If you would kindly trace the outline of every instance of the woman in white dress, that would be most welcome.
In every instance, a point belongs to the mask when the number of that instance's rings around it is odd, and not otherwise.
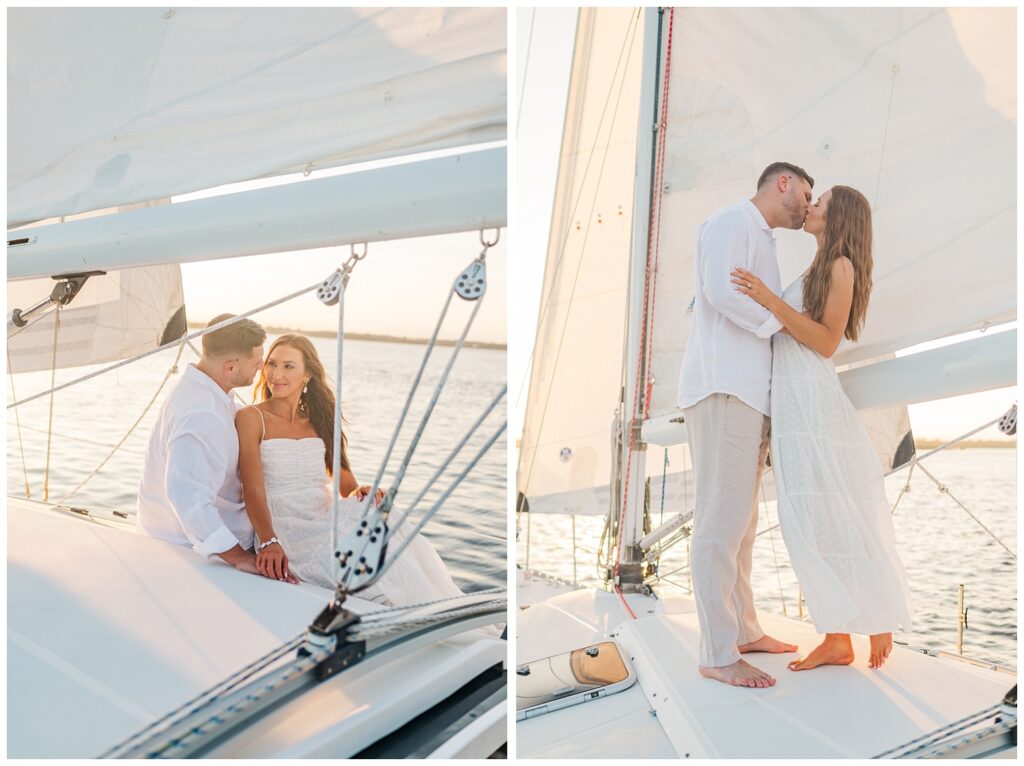
[[[256,405],[239,410],[235,418],[239,439],[239,467],[246,507],[257,537],[257,566],[263,575],[285,581],[296,575],[300,580],[333,589],[335,561],[330,545],[332,486],[330,474],[333,460],[334,395],[314,347],[306,337],[292,334],[279,337],[271,346],[256,385]],[[374,585],[360,593],[360,597],[395,606],[400,606],[462,595],[434,548],[419,534]],[[347,437],[342,434],[340,463],[342,504],[339,522],[339,537],[356,524],[370,487],[357,484],[347,456]],[[395,550],[407,538],[413,522],[408,521],[390,539],[389,550]],[[376,503],[384,494],[378,490]]]
[[[910,630],[911,608],[905,573],[896,551],[890,507],[885,494],[883,468],[858,415],[841,386],[831,358],[844,337],[856,341],[866,315],[872,282],[872,234],[870,205],[863,195],[850,187],[837,186],[824,193],[808,211],[803,229],[817,239],[817,254],[808,270],[777,297],[754,275],[740,268],[732,272],[735,287],[770,310],[785,327],[774,336],[771,393],[771,454],[782,533],[816,629],[826,637],[807,657],[789,663],[790,670],[806,670],[828,664],[847,665],[855,659],[850,633],[870,635],[869,667],[880,668],[891,653],[893,629]]]

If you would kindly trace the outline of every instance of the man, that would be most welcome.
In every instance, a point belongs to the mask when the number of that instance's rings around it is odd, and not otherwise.
[[[754,197],[718,211],[699,228],[695,261],[695,310],[681,371],[678,405],[683,409],[695,475],[697,496],[691,543],[692,578],[700,628],[699,670],[702,675],[732,685],[762,688],[774,685],[776,679],[740,658],[744,652],[790,652],[798,649],[766,635],[757,622],[750,582],[753,544],[757,526],[757,495],[769,442],[769,402],[772,361],[771,336],[782,328],[781,323],[766,309],[734,289],[729,273],[738,266],[754,273],[772,290],[781,294],[774,227],[801,229],[810,203],[813,180],[801,167],[777,161],[762,172]]]
[[[197,365],[188,365],[181,380],[163,404],[150,440],[138,494],[137,528],[147,535],[191,548],[208,557],[216,556],[241,571],[259,575],[253,550],[254,530],[245,510],[238,472],[238,440],[234,422],[236,406],[230,392],[233,388],[250,385],[262,365],[265,330],[255,322],[245,319],[202,337],[202,356]],[[234,316],[224,313],[210,321],[210,327]]]

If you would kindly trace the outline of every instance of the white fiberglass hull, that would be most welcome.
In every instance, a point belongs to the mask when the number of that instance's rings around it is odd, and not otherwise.
[[[779,679],[775,687],[757,690],[731,687],[702,678],[697,671],[698,628],[694,602],[690,597],[625,596],[638,619],[632,620],[615,594],[600,590],[579,590],[542,600],[519,612],[517,627],[517,664],[553,655],[614,637],[632,663],[639,683],[625,691],[517,723],[517,751],[520,757],[810,758],[871,757],[999,702],[1016,681],[1016,674],[944,656],[934,656],[897,646],[885,666],[876,672],[867,667],[867,638],[854,636],[855,660],[850,667],[824,667],[811,672],[792,673],[785,667],[794,654],[755,654],[747,658]],[[810,623],[761,613],[760,620],[765,630],[808,651],[821,640]],[[529,586],[536,598],[539,583],[533,578]]]
[[[8,757],[94,757],[304,631],[329,600],[330,592],[308,584],[296,586],[247,575],[176,546],[135,534],[126,522],[89,519],[36,502],[8,498]],[[254,728],[217,746],[216,756],[350,757],[405,725],[505,658],[505,642],[477,631],[449,632],[446,636],[415,641],[317,685],[265,714]],[[504,707],[503,703],[482,723],[468,727],[455,747],[455,755],[487,755],[504,742]],[[345,606],[361,614],[381,607],[352,598]]]

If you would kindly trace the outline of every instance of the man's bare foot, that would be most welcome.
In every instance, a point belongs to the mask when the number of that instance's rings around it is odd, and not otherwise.
[[[737,646],[739,653],[758,652],[779,653],[794,652],[798,651],[798,646],[794,644],[785,643],[766,634],[759,639],[755,641]]]
[[[766,688],[775,685],[776,679],[741,659],[729,665],[720,667],[705,667],[701,666],[698,668],[701,675],[731,685],[754,688]]]
[[[854,656],[852,642],[848,634],[826,634],[825,640],[805,658],[793,661],[788,664],[788,668],[793,671],[808,670],[824,665],[847,665],[853,662]]]
[[[893,646],[892,633],[883,633],[870,636],[870,648],[869,667],[877,669],[883,665],[890,654]]]

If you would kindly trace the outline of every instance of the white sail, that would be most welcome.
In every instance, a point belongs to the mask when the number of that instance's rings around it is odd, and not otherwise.
[[[504,8],[316,8],[297,13],[291,8],[152,8],[16,8],[8,14],[8,111],[10,115],[8,138],[8,225],[185,193],[224,184],[506,138],[506,32]]]
[[[642,14],[638,9],[606,9],[580,10],[553,211],[535,351],[519,462],[518,487],[528,498],[531,512],[550,510],[575,513],[607,512],[613,418],[620,396],[628,257],[630,252],[640,86],[639,70],[643,41]]]
[[[669,79],[660,205],[652,246],[658,254],[649,357],[652,391],[647,417],[662,433],[656,444],[678,446],[677,382],[690,322],[687,311],[693,298],[692,260],[697,226],[718,208],[751,195],[762,168],[776,159],[802,164],[816,179],[817,194],[838,183],[861,189],[872,202],[875,234],[874,288],[866,327],[858,344],[844,343],[834,361],[840,366],[886,360],[898,349],[1015,318],[1015,11],[1011,9],[758,9],[676,8],[670,31],[666,12],[662,32],[662,75]],[[578,129],[587,113],[602,113],[627,24],[626,10],[581,12],[539,324],[519,467],[519,489],[533,510],[599,514],[607,510],[613,412],[619,401],[623,365],[631,376],[637,360],[622,360],[628,242],[609,224],[609,209],[628,222],[633,191],[635,139],[601,143]],[[905,406],[863,415],[882,462],[889,468],[912,441]],[[797,277],[812,260],[814,239],[801,232],[780,231],[780,251],[784,282]],[[666,495],[686,497],[685,452],[672,450]],[[648,452],[645,469],[657,504],[663,461],[661,449]],[[596,152],[604,170],[598,190],[588,189],[577,177]],[[619,32],[599,39],[590,31],[604,22]],[[649,116],[633,123],[636,131],[658,122],[652,105]],[[635,118],[632,102],[617,119],[623,127]],[[579,199],[593,203],[574,216],[565,213]]]
[[[865,328],[859,343],[844,345],[834,359],[839,365],[881,357],[915,344],[1013,319],[1016,315],[1015,227],[1016,65],[1014,9],[856,8],[818,10],[690,8],[676,10],[672,37],[663,212],[658,233],[662,266],[658,274],[653,337],[653,418],[676,410],[676,386],[690,320],[686,312],[693,295],[692,259],[697,225],[717,208],[752,195],[759,172],[773,160],[801,164],[816,180],[816,195],[837,183],[861,189],[873,204],[875,281]],[[778,233],[784,283],[802,273],[813,256],[813,238],[800,232]]]
[[[8,358],[11,372],[18,373],[96,364],[128,358],[181,337],[187,330],[183,291],[179,265],[164,265],[116,271],[90,277],[71,303],[60,310],[60,325],[55,336],[56,311],[52,310],[37,320],[29,319],[29,324],[8,337]],[[7,304],[9,309],[23,309],[48,296],[56,283],[52,279],[40,278],[7,283]]]

